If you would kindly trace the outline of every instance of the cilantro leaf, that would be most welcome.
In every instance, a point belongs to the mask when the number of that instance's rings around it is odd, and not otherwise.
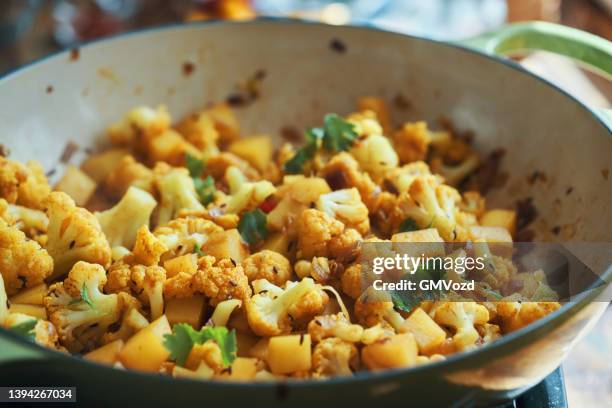
[[[91,309],[95,309],[95,305],[91,299],[90,299],[86,283],[84,283],[81,289],[80,294],[80,298],[78,298],[74,299],[69,302],[69,305],[80,304],[78,303],[85,302]]]
[[[335,113],[330,113],[325,116],[324,121],[324,128],[323,145],[326,150],[336,152],[349,150],[357,136],[354,125],[344,119]]]
[[[284,164],[284,171],[288,174],[299,174],[303,172],[303,168],[307,161],[313,158],[318,147],[318,140],[323,138],[324,132],[322,128],[311,128],[306,131],[305,134],[307,142],[304,146],[298,149],[293,157]]]
[[[35,339],[35,333],[34,329],[38,321],[37,319],[29,319],[23,322],[22,322],[10,327],[9,330],[33,340]]]
[[[411,295],[408,291],[402,291],[396,290],[398,291],[391,291],[390,296],[394,306],[397,310],[405,312],[410,312],[420,304],[420,299],[416,296]]]
[[[205,255],[201,248],[201,245],[196,243],[194,246],[194,253],[197,254],[198,257],[201,257]]]
[[[211,327],[207,326],[198,331],[188,324],[182,323],[174,325],[172,334],[166,334],[164,337],[164,345],[170,353],[170,358],[183,367],[194,345],[198,344],[202,344],[209,340],[214,341],[219,346],[223,363],[227,366],[231,365],[236,357],[237,347],[237,343],[235,330],[229,331],[224,327]]]
[[[185,157],[185,164],[192,178],[200,178],[201,175],[205,167],[205,165],[203,161],[193,156],[186,152]]]
[[[417,224],[416,221],[411,218],[407,218],[400,224],[399,228],[399,232],[407,232],[416,231],[419,229]]]
[[[268,233],[267,226],[267,221],[266,214],[260,209],[258,208],[252,211],[244,213],[238,224],[238,230],[244,241],[251,245],[267,237]]]
[[[207,176],[205,179],[199,178],[201,177],[194,178],[194,183],[195,189],[198,195],[200,200],[205,206],[214,200],[214,195],[216,191],[214,180],[211,176]]]

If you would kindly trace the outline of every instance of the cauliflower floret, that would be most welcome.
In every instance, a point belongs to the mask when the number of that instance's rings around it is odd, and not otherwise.
[[[397,192],[398,193],[402,193],[408,190],[413,181],[418,177],[423,176],[430,176],[431,172],[429,166],[424,161],[416,161],[394,169],[389,173],[386,180],[390,181]],[[438,178],[439,183],[443,181]]]
[[[523,302],[501,301],[496,303],[497,307],[497,318],[500,322],[501,327],[504,333],[506,333],[518,330],[543,317],[555,311],[560,308],[559,302]]]
[[[199,247],[203,245],[212,234],[223,231],[223,228],[211,221],[200,218],[179,218],[171,221],[164,226],[158,227],[154,230],[155,237],[175,256],[193,252],[196,246]]]
[[[362,111],[353,113],[347,117],[347,121],[353,125],[354,129],[358,136],[362,137],[372,135],[383,135],[383,129],[377,118],[377,116],[375,112],[371,110],[364,110]]]
[[[432,171],[443,176],[446,183],[452,186],[457,186],[470,175],[476,171],[480,164],[480,160],[477,154],[473,153],[467,156],[461,163],[454,165],[448,165],[444,164],[441,158],[436,158],[432,159],[431,164]]]
[[[44,207],[42,202],[51,191],[43,169],[38,162],[31,161],[24,165],[15,161],[0,157],[0,197],[5,199],[12,204],[16,204],[35,209],[42,210]]]
[[[291,332],[291,319],[289,313],[289,309],[301,299],[305,295],[316,289],[316,286],[313,280],[309,278],[304,278],[300,282],[290,286],[281,292],[277,291],[268,290],[258,293],[247,299],[245,305],[248,322],[253,332],[260,336],[274,336]],[[253,281],[254,284],[259,281]]]
[[[110,263],[111,257],[110,247],[95,216],[83,208],[77,207],[74,202],[67,194],[60,192],[52,192],[45,201],[46,210],[49,220],[47,250],[53,259],[54,263],[53,277],[64,276],[77,261],[85,261],[99,264],[107,268]]]
[[[396,152],[388,139],[380,134],[373,134],[363,139],[358,139],[350,150],[350,154],[356,159],[362,169],[370,174],[374,180],[382,180],[389,171],[398,166],[399,160]]]
[[[225,178],[230,190],[230,195],[225,197],[222,204],[226,213],[231,213],[238,214],[243,211],[249,210],[255,208],[267,198],[275,193],[276,189],[273,184],[267,181],[248,182],[241,170],[234,166],[231,166],[226,169]]]
[[[351,228],[347,228],[339,235],[333,236],[329,242],[329,251],[337,262],[346,265],[352,263],[359,257],[360,251],[360,244],[362,240],[362,235],[356,230]]]
[[[342,291],[353,299],[357,299],[361,294],[363,289],[361,271],[361,263],[356,263],[346,268],[341,277],[341,281]]]
[[[439,184],[434,176],[417,177],[411,185],[407,193],[403,193],[400,197],[398,204],[402,220],[411,219],[415,221],[419,228],[423,229],[432,227],[437,229],[440,234],[445,241],[452,241],[456,239],[456,234],[455,230],[456,224],[455,214],[457,210],[456,204],[460,201],[461,197],[455,189],[447,185]]]
[[[219,154],[218,143],[219,137],[219,133],[215,127],[215,123],[212,117],[204,112],[194,114],[190,115],[181,121],[176,127],[177,131],[182,134],[185,139],[203,152],[203,158],[206,159],[210,158]]]
[[[106,293],[118,293],[123,292],[131,294],[150,307],[151,320],[155,320],[163,314],[164,306],[163,290],[166,279],[166,271],[160,266],[128,265],[122,262],[118,262],[110,266],[107,276],[107,282],[104,288]]]
[[[451,133],[444,131],[437,132],[429,130],[426,122],[420,121],[412,123],[405,123],[400,130],[394,133],[393,138],[394,146],[402,163],[408,163],[420,160],[425,160],[430,145],[439,146],[450,143],[451,139]]]
[[[281,254],[277,252],[269,250],[262,250],[246,258],[242,263],[244,271],[250,282],[259,279],[264,279],[276,285],[283,285],[291,276],[292,272],[291,265],[288,259]]]
[[[102,289],[107,280],[104,268],[100,265],[79,261],[73,267],[64,281],[51,285],[47,295],[43,300],[49,319],[57,329],[62,342],[71,352],[78,352],[95,346],[110,326],[120,320],[126,300],[130,296],[120,296],[116,294],[107,295],[102,293]]]
[[[97,212],[95,214],[108,241],[111,247],[120,246],[130,248],[134,245],[137,231],[140,227],[149,225],[149,219],[153,210],[157,204],[156,200],[147,192],[136,187],[130,187],[120,201],[112,208],[103,212]]]
[[[354,308],[355,316],[360,323],[367,327],[371,327],[381,323],[389,323],[395,330],[399,330],[402,326],[404,319],[394,308],[393,302],[382,300],[372,298],[368,299],[369,292],[367,290],[361,297],[356,300]]]
[[[203,363],[210,368],[216,373],[220,373],[225,368],[225,364],[223,362],[221,350],[218,344],[214,340],[209,340],[202,344],[196,344],[193,346],[185,363],[185,367],[188,369],[195,370]]]
[[[337,376],[347,376],[353,374],[351,367],[357,366],[358,358],[358,354],[357,349],[354,344],[342,340],[338,338],[327,338],[318,343],[315,347],[312,355],[313,373],[314,377],[323,378]]]
[[[489,318],[489,312],[484,306],[474,302],[458,302],[437,302],[432,308],[430,315],[436,323],[452,328],[456,331],[453,337],[453,342],[458,350],[464,350],[475,346],[477,341],[480,337],[478,332],[474,326],[477,325],[482,325],[488,322]]]
[[[57,331],[52,323],[44,320],[38,319],[29,315],[18,313],[9,313],[3,324],[0,322],[0,326],[4,325],[4,327],[10,328],[29,323],[34,325],[31,332],[29,333],[34,341],[38,344],[45,347],[60,350],[63,348],[59,345],[59,337]]]
[[[196,193],[193,180],[185,168],[173,168],[168,172],[156,178],[155,183],[160,193],[161,201],[157,217],[157,225],[162,225],[167,223],[178,216],[179,211],[183,210],[196,211],[201,211],[205,208],[200,202]]]
[[[306,326],[314,317],[323,313],[329,301],[329,297],[322,287],[323,286],[317,284],[314,289],[302,296],[288,308],[288,313],[294,327],[301,328]],[[287,282],[285,290],[288,290],[299,283],[295,282]]]
[[[48,219],[43,211],[31,209],[26,207],[12,204],[9,204],[5,199],[0,199],[0,217],[8,224],[17,228],[25,233],[29,238],[34,238],[46,233],[48,225]]]
[[[310,259],[316,256],[330,257],[329,242],[333,237],[341,234],[344,229],[344,225],[339,221],[329,216],[324,212],[313,209],[307,209],[302,212],[297,222],[298,240],[298,251],[297,256],[301,259]]]
[[[109,126],[107,130],[107,134],[109,138],[114,144],[121,145],[128,145],[137,149],[142,147],[155,137],[162,133],[170,127],[171,119],[169,114],[165,106],[161,105],[155,109],[145,106],[137,107],[126,113],[122,120]]]
[[[216,180],[222,179],[225,175],[229,167],[237,167],[248,180],[259,180],[261,177],[258,171],[254,168],[245,160],[229,152],[221,152],[221,153],[209,159],[206,164],[205,175],[210,175]]]
[[[486,202],[484,197],[482,197],[480,193],[476,191],[467,191],[462,194],[462,201],[458,203],[458,206],[461,211],[472,214],[478,218],[480,218],[485,212],[486,206]]]
[[[363,96],[358,99],[357,105],[360,112],[373,112],[376,119],[380,124],[382,128],[383,132],[382,134],[388,135],[392,127],[392,124],[390,116],[389,109],[386,102],[383,98],[374,96]]]
[[[119,340],[127,341],[132,336],[149,325],[147,318],[143,316],[139,310],[140,306],[136,299],[132,298],[128,298],[132,302],[128,302],[125,307],[126,312],[124,312],[120,327],[117,331],[105,333],[101,340],[101,344],[107,344]]]
[[[358,190],[361,198],[368,208],[371,213],[376,209],[381,190],[379,186],[372,180],[368,174],[361,171],[357,162],[348,152],[342,152],[332,157],[322,170],[322,175],[333,190],[339,190],[354,187]]]
[[[210,305],[214,306],[223,301],[230,299],[239,299],[244,301],[250,297],[252,292],[242,266],[235,264],[231,259],[223,259],[217,260],[211,256],[204,256],[198,260],[198,271],[195,275],[193,280],[194,288],[197,292],[202,293],[209,298]]]
[[[153,265],[157,265],[160,261],[161,256],[168,251],[168,247],[159,239],[155,235],[151,233],[147,225],[144,225],[138,229],[136,233],[135,241],[132,253],[136,262],[148,266]]]
[[[107,176],[104,183],[104,191],[110,196],[117,199],[123,196],[130,186],[137,187],[152,194],[153,188],[154,174],[152,170],[135,160],[133,156],[126,154],[119,163]]]
[[[16,293],[24,287],[31,287],[41,283],[53,272],[53,260],[45,250],[36,242],[27,238],[23,232],[14,227],[7,225],[5,221],[0,218],[0,273],[3,277],[6,291],[8,295],[12,295]]]
[[[357,324],[351,324],[343,313],[338,313],[333,315],[324,315],[315,317],[308,325],[308,332],[314,342],[318,342],[330,337],[335,337],[347,342],[355,343],[361,340],[363,333],[363,327]]]
[[[350,188],[331,192],[320,196],[316,204],[317,209],[325,213],[331,217],[333,217],[344,223],[346,227],[353,228],[363,235],[367,234],[370,228],[368,210],[361,200],[358,190],[355,188]]]

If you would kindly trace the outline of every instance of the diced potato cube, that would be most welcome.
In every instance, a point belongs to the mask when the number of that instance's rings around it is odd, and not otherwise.
[[[11,303],[9,309],[9,313],[19,313],[35,317],[41,319],[46,320],[47,316],[46,309],[42,306],[25,304],[21,304]]]
[[[393,249],[400,253],[418,257],[422,255],[430,257],[445,256],[445,245],[443,240],[435,228],[429,228],[429,229],[397,233],[392,236],[391,240],[393,243]]]
[[[137,162],[134,157],[130,155],[125,155],[107,175],[104,182],[104,191],[113,198],[120,199],[131,186],[136,187],[153,194],[153,171],[141,163]]]
[[[196,379],[203,380],[207,380],[212,378],[214,374],[214,370],[209,367],[204,363],[201,363],[199,367],[195,370],[191,370],[183,367],[178,366],[174,366],[172,373],[174,377]]]
[[[279,232],[270,235],[264,242],[262,249],[265,250],[270,250],[281,254],[286,257],[290,256],[289,255],[289,236],[285,233]]]
[[[103,182],[111,171],[113,171],[120,162],[123,157],[129,154],[128,149],[119,148],[107,150],[101,153],[92,155],[81,164],[81,169],[95,181],[99,183]]]
[[[185,323],[190,324],[193,328],[198,328],[202,326],[206,303],[204,297],[199,295],[187,298],[174,298],[166,300],[165,310],[168,321],[170,325],[174,325],[178,323]]]
[[[79,206],[84,206],[89,200],[97,188],[97,183],[85,173],[75,166],[68,166],[60,181],[56,184],[55,189],[57,191],[61,191],[67,193],[75,202]]]
[[[197,261],[198,259],[196,254],[187,254],[165,261],[163,265],[166,270],[167,277],[170,278],[176,275],[181,272],[188,273],[192,275],[196,273],[197,269]]]
[[[428,229],[405,232],[395,233],[391,238],[392,242],[422,242],[429,243],[440,242],[444,242],[444,241],[439,234],[437,228],[428,228]]]
[[[268,347],[267,360],[269,366],[274,374],[288,374],[293,372],[311,369],[311,339],[309,334],[295,335],[278,336],[270,338]]]
[[[512,210],[496,209],[486,211],[480,219],[480,223],[482,226],[493,227],[501,227],[506,229],[510,234],[510,235],[514,236],[516,232],[516,218],[517,220],[516,212]]]
[[[170,353],[165,347],[163,343],[165,334],[171,334],[171,329],[167,317],[163,314],[162,316],[137,333],[129,339],[119,354],[119,359],[125,368],[144,371],[157,372],[162,364],[168,359]]]
[[[369,369],[374,371],[395,368],[415,366],[418,353],[417,344],[413,334],[409,333],[402,333],[366,346],[362,350],[362,361]]]
[[[224,259],[228,258],[233,260],[238,263],[242,262],[249,254],[248,247],[243,241],[238,230],[236,229],[229,230],[213,233],[203,245],[201,249],[204,254],[213,256],[218,259]]]
[[[446,333],[427,313],[420,308],[416,308],[412,313],[403,323],[400,331],[411,333],[413,334],[420,352],[423,354],[429,354],[431,350],[439,346],[446,339]]]
[[[251,358],[237,357],[233,362],[231,366],[231,370],[226,374],[220,376],[221,378],[232,381],[241,381],[252,380],[255,376],[257,372],[257,358]]]
[[[237,140],[229,146],[228,150],[247,161],[259,171],[263,172],[272,160],[272,157],[274,148],[271,138],[268,136],[260,135],[262,136],[253,136]]]
[[[159,161],[164,161],[172,165],[179,166],[183,164],[186,153],[196,157],[200,157],[200,151],[194,146],[188,142],[177,132],[171,129],[169,129],[160,135],[152,139],[149,148],[149,160],[153,163]]]
[[[233,111],[226,103],[219,103],[214,105],[210,108],[205,110],[203,113],[211,117],[214,121],[216,130],[219,132],[220,140],[221,144],[226,144],[240,137],[240,128],[238,120]]]
[[[249,356],[263,360],[267,360],[268,354],[269,344],[270,338],[263,337],[256,343],[252,346],[248,352]]]
[[[17,294],[11,297],[10,300],[11,303],[43,306],[43,297],[47,294],[48,286],[43,283],[36,286],[22,290]]]
[[[501,227],[479,226],[474,226],[469,228],[469,236],[474,242],[483,241],[487,242],[492,253],[502,256],[509,257],[512,255],[513,245],[512,237],[506,228]]]
[[[93,361],[104,364],[112,365],[118,362],[120,352],[124,346],[123,340],[119,339],[103,346],[84,355],[84,358]]]

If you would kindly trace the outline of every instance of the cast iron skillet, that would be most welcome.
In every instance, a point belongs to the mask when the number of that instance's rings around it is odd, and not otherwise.
[[[258,70],[266,72],[261,99],[239,110],[246,134],[279,129],[288,123],[300,127],[317,123],[326,111],[349,112],[356,97],[373,93],[392,99],[400,94],[409,101],[409,108],[394,106],[393,116],[399,119],[434,119],[444,114],[461,127],[477,130],[479,147],[485,151],[501,146],[507,150],[504,166],[510,176],[506,187],[490,195],[490,203],[512,203],[518,198],[532,197],[542,217],[534,228],[538,239],[552,239],[547,233],[554,224],[575,226],[562,239],[577,241],[611,242],[609,207],[612,183],[602,176],[612,156],[611,126],[604,113],[594,112],[556,87],[489,53],[540,48],[576,57],[612,76],[612,45],[605,40],[574,30],[538,22],[509,27],[459,46],[367,28],[330,26],[282,20],[261,20],[245,23],[216,23],[181,25],[121,36],[62,53],[6,75],[0,82],[0,142],[12,149],[14,159],[40,159],[46,169],[62,170],[58,159],[67,140],[75,140],[80,146],[92,146],[104,127],[135,105],[166,103],[177,118],[214,100],[224,99],[238,81]],[[5,330],[0,330],[0,385],[77,385],[78,402],[89,406],[125,403],[160,405],[245,404],[302,406],[367,403],[430,406],[492,405],[520,394],[557,368],[573,344],[593,326],[606,308],[605,284],[582,294],[551,315],[484,348],[448,357],[446,361],[409,369],[319,381],[249,384],[201,382],[116,370],[36,346]],[[535,190],[524,181],[536,168],[554,179],[545,189]],[[612,269],[608,264],[600,278],[609,283],[612,278]],[[564,197],[561,211],[553,205],[555,197]],[[571,156],[571,164],[558,159]]]

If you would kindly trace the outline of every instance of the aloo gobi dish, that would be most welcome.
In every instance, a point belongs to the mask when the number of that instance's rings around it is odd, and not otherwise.
[[[409,303],[392,298],[368,302],[362,282],[360,251],[365,242],[450,242],[511,243],[517,232],[517,212],[511,209],[487,208],[483,183],[492,179],[490,164],[471,147],[471,137],[447,125],[433,131],[425,122],[410,122],[394,128],[386,101],[375,96],[358,99],[356,112],[345,116],[328,113],[319,125],[302,133],[288,128],[279,147],[266,135],[242,135],[232,107],[220,102],[173,124],[166,107],[136,107],[107,129],[108,149],[92,153],[78,166],[69,165],[52,188],[39,162],[14,162],[8,153],[0,157],[0,325],[40,345],[118,368],[205,380],[266,381],[281,379],[318,379],[427,364],[487,344],[558,309],[557,301],[538,301],[538,293],[551,293],[544,274],[521,271],[508,256],[492,255],[491,266],[495,272],[481,282],[481,298],[471,299],[454,292],[453,301],[432,299]],[[76,146],[67,146],[63,159],[68,163]]]

